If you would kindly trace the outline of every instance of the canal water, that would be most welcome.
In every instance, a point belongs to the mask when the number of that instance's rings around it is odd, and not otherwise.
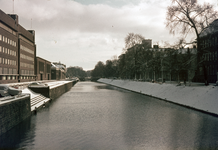
[[[79,82],[66,93],[57,99],[52,101],[48,107],[43,108],[34,115],[0,137],[0,148],[25,149],[35,149],[54,150],[67,149],[90,150],[135,150],[146,149],[150,150],[201,149],[218,149],[218,117],[216,117],[186,108],[170,103],[107,85],[93,82]]]

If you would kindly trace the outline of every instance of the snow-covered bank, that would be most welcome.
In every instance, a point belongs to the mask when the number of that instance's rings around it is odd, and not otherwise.
[[[132,91],[144,94],[162,99],[175,103],[189,107],[203,111],[214,114],[218,115],[218,87],[213,85],[207,86],[177,86],[174,84],[161,84],[146,82],[140,82],[125,80],[102,79],[99,79],[98,82],[109,84],[115,86]]]

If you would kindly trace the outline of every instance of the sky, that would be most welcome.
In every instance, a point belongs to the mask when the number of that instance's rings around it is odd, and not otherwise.
[[[35,30],[36,55],[49,61],[54,62],[60,62],[64,64],[68,67],[73,66],[77,66],[81,67],[85,70],[93,70],[98,61],[104,62],[114,56],[118,56],[122,54],[122,51],[125,46],[125,37],[130,33],[140,34],[147,39],[152,39],[152,43],[153,45],[158,43],[160,46],[166,41],[173,45],[179,38],[179,35],[173,35],[169,34],[169,30],[165,27],[165,22],[167,7],[171,5],[171,0],[13,0],[0,0],[0,9],[7,14],[17,14],[19,17],[19,24],[28,30]],[[218,0],[200,0],[209,2],[217,6]]]

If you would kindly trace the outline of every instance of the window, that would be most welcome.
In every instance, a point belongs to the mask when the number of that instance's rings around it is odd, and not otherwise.
[[[0,42],[2,39],[2,35],[0,35]]]
[[[5,52],[7,55],[7,48],[5,48]]]
[[[7,37],[5,37],[5,41],[7,44]]]
[[[4,68],[4,74],[8,74],[8,69],[6,68]]]
[[[5,61],[3,57],[2,59],[2,63],[4,64],[4,60]]]
[[[4,43],[4,36],[2,36],[2,39]]]
[[[6,76],[4,76],[3,75],[2,80],[6,80]]]
[[[9,74],[12,74],[12,70],[13,69],[9,68]]]
[[[2,47],[0,45],[0,52],[2,52]]]
[[[13,74],[16,74],[17,72],[17,70],[15,69],[13,69]]]
[[[9,59],[5,59],[5,64],[7,64],[8,60]]]
[[[0,56],[0,65],[2,62],[2,58]]]

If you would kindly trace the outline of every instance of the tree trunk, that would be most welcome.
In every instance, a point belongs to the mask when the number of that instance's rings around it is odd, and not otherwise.
[[[154,72],[154,82],[155,80],[155,70]]]
[[[206,67],[204,63],[205,62],[202,62],[200,63],[203,53],[203,51],[201,51],[200,43],[199,36],[198,34],[197,39],[197,71],[199,76],[200,73],[200,69],[199,71],[200,66],[203,66],[204,78],[205,85],[209,85],[208,80],[208,76]]]

